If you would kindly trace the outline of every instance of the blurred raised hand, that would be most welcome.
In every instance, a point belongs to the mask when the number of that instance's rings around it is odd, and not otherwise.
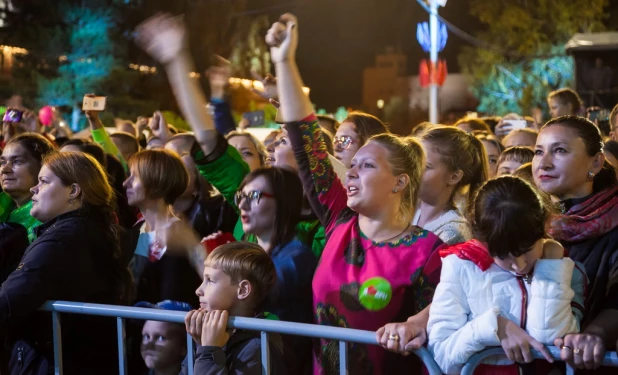
[[[160,13],[150,18],[141,24],[136,29],[136,36],[135,40],[137,45],[159,62],[163,64],[169,63],[181,53],[186,47],[186,42],[187,34],[183,16],[175,16],[165,13]]]
[[[211,90],[211,98],[222,99],[224,96],[231,77],[231,63],[223,57],[216,55],[216,64],[208,68],[206,72],[206,76],[208,77]]]

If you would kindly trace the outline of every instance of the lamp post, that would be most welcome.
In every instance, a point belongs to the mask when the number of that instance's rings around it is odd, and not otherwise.
[[[430,61],[432,66],[436,68],[438,61],[438,20],[437,16],[438,10],[438,0],[429,0],[430,6],[430,17],[429,21],[430,35]],[[434,124],[438,123],[438,84],[433,79],[429,88],[429,121]]]

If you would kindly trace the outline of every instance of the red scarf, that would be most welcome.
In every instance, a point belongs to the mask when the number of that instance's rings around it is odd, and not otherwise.
[[[555,239],[560,242],[567,243],[574,243],[601,236],[609,232],[618,226],[618,187],[614,187],[600,192],[583,202],[572,207],[564,214],[559,214],[552,218],[549,234]]]
[[[487,270],[494,262],[494,260],[490,255],[486,247],[480,241],[472,239],[466,242],[444,248],[439,251],[439,255],[443,258],[453,254],[457,255],[460,259],[472,261],[474,263],[483,271]]]

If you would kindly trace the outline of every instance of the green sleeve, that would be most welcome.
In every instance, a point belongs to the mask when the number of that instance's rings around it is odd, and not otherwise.
[[[236,240],[238,241],[242,241],[246,240],[250,242],[253,242],[246,239],[245,238],[244,239],[245,235],[242,225],[241,219],[239,218],[234,229],[233,235]]]
[[[3,222],[7,222],[10,215],[15,205],[13,199],[4,192],[0,193],[0,222],[5,223]]]
[[[5,192],[0,194],[0,222],[10,222],[19,224],[26,228],[28,235],[29,242],[31,243],[36,239],[36,235],[34,229],[42,223],[30,215],[30,210],[31,212],[33,202],[31,201],[19,208],[15,208],[13,201]]]
[[[195,158],[198,169],[201,175],[217,189],[230,204],[237,208],[234,202],[234,197],[245,176],[250,172],[249,167],[240,154],[233,146],[227,145],[227,148],[223,154],[212,162],[200,163],[200,159],[204,157],[202,151],[199,151]]]
[[[130,173],[127,162],[124,159],[122,155],[117,147],[113,142],[104,127],[92,130],[91,132],[94,142],[98,144],[103,148],[105,152],[117,157],[121,163],[126,173],[128,174]]]
[[[310,220],[302,221],[296,226],[298,239],[307,245],[311,246],[312,251],[316,258],[320,258],[324,248],[326,240],[326,236],[324,227],[317,218],[316,220]]]

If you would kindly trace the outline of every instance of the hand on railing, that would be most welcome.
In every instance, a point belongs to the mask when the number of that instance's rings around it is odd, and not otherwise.
[[[498,330],[497,335],[508,359],[515,362],[522,363],[530,363],[533,359],[531,352],[531,347],[542,353],[546,360],[553,364],[553,359],[550,353],[544,345],[530,336],[526,331],[510,320],[501,316],[498,316]]]
[[[563,338],[559,338],[554,341],[554,345],[560,349],[560,355],[561,359],[571,366],[580,369],[586,369],[591,370],[596,369],[601,366],[606,350],[602,338],[596,335],[581,333],[576,334],[568,334]]]
[[[419,321],[413,316],[408,319],[408,321],[401,323],[390,323],[377,330],[376,335],[376,340],[384,349],[401,354],[405,356],[409,355],[411,352],[420,348],[424,345],[427,339],[426,330],[426,321]]]

